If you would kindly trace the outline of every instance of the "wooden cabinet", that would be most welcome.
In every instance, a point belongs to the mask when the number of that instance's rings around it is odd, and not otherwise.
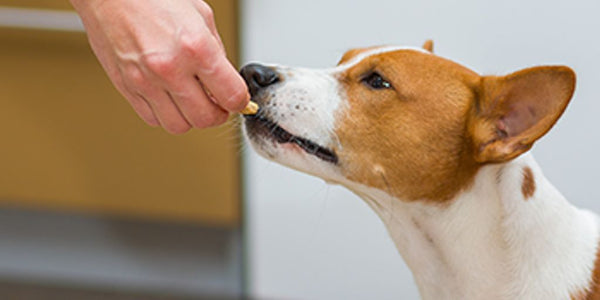
[[[146,126],[113,87],[93,55],[83,33],[32,29],[4,28],[0,28],[0,206],[14,205],[27,207],[56,209],[189,222],[197,222],[225,226],[237,226],[240,213],[240,169],[239,164],[240,142],[237,127],[233,122],[220,128],[205,130],[195,130],[182,136],[172,136],[159,129]],[[219,29],[232,60],[237,58],[237,28],[236,1],[216,0],[208,2],[213,5]],[[69,9],[67,1],[0,1],[0,6],[13,5],[59,9]]]

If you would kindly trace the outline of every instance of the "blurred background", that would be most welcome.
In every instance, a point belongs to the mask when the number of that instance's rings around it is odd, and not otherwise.
[[[67,1],[49,0],[0,1],[0,136],[3,142],[0,151],[0,299],[238,299],[242,293],[241,192],[240,139],[236,127],[229,125],[214,129],[191,132],[183,136],[173,136],[145,125],[113,87],[88,46],[82,25]],[[238,2],[233,0],[210,1],[216,13],[216,19],[231,60],[237,64],[239,56],[238,35]]]
[[[0,228],[0,299],[237,299],[248,297],[259,299],[419,299],[411,276],[378,218],[361,200],[344,189],[269,162],[255,155],[243,142],[235,124],[174,136],[144,125],[110,83],[88,47],[82,26],[66,0],[0,0]],[[502,74],[537,64],[567,64],[579,75],[575,98],[555,128],[534,149],[534,154],[552,182],[576,205],[600,212],[600,191],[597,186],[600,163],[599,115],[600,43],[597,39],[599,1],[488,1],[466,0],[457,1],[247,0],[212,0],[217,23],[231,60],[238,66],[254,60],[309,67],[332,67],[347,49],[381,44],[420,45],[427,39],[434,39],[436,54],[458,61],[483,74]]]

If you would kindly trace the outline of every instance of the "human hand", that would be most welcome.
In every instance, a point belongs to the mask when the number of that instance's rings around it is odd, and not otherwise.
[[[230,112],[237,112],[243,109],[250,100],[246,85],[237,71],[226,58],[225,51],[214,22],[213,13],[208,4],[200,0],[70,0],[82,19],[92,48],[113,83],[129,102],[140,117],[148,124],[154,126],[161,126],[170,133],[178,134],[186,132],[192,127],[204,128],[225,123]]]

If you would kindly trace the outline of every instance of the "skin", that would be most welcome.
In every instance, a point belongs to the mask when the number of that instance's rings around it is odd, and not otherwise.
[[[216,28],[211,8],[204,1],[196,0],[71,0],[72,4],[81,17],[87,32],[91,47],[114,85],[129,102],[140,117],[151,126],[161,126],[171,134],[185,133],[192,128],[204,128],[219,125],[226,121],[230,113],[238,112],[246,106],[250,97],[244,81],[226,57],[224,48]]]

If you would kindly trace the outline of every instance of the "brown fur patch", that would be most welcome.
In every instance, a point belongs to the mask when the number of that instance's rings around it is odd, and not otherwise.
[[[575,74],[570,68],[562,66],[542,66],[521,70],[505,76],[483,76],[477,93],[479,98],[473,114],[470,127],[477,150],[476,155],[477,161],[482,162],[496,163],[509,161],[530,149],[535,141],[547,133],[565,110],[573,94],[575,87]]]
[[[570,299],[573,300],[586,300],[587,292],[585,291],[578,291],[570,295]]]
[[[574,90],[575,75],[568,67],[539,67],[526,69],[502,77],[492,76],[482,77],[461,65],[429,53],[407,49],[370,55],[338,76],[349,103],[337,119],[336,134],[343,149],[335,149],[340,159],[340,165],[347,179],[383,190],[394,196],[409,201],[421,199],[445,202],[470,185],[476,173],[482,165],[507,161],[530,149],[534,142],[548,131],[564,110]],[[384,88],[371,87],[365,82],[374,72],[380,75],[392,86]],[[351,50],[342,58],[341,63],[347,62],[370,48]],[[532,178],[524,184],[523,193],[529,198],[535,190],[535,182]],[[545,98],[552,103],[546,105]]]
[[[434,51],[434,45],[432,40],[426,40],[422,46],[423,49],[429,52],[433,53]]]
[[[474,99],[473,87],[479,84],[480,77],[473,72],[455,63],[437,56],[412,50],[401,50],[371,56],[346,71],[340,78],[348,98],[348,109],[342,113],[338,119],[336,133],[343,147],[337,151],[344,174],[350,180],[380,189],[407,201],[418,200],[430,200],[441,202],[450,199],[459,192],[470,185],[480,165],[475,161],[466,126]],[[372,89],[361,80],[374,71],[390,82],[394,89]],[[355,51],[345,56],[344,61],[356,55]]]
[[[522,190],[521,188],[522,193],[526,200],[533,196],[535,192],[536,186],[535,179],[532,171],[530,167],[524,167],[523,170],[523,175]]]
[[[585,299],[588,300],[600,300],[600,248],[597,252],[596,259],[592,276],[589,291]]]
[[[592,276],[590,279],[589,287],[587,289],[576,292],[570,295],[571,300],[600,300],[600,247],[596,254],[596,258],[593,273],[592,271]]]

